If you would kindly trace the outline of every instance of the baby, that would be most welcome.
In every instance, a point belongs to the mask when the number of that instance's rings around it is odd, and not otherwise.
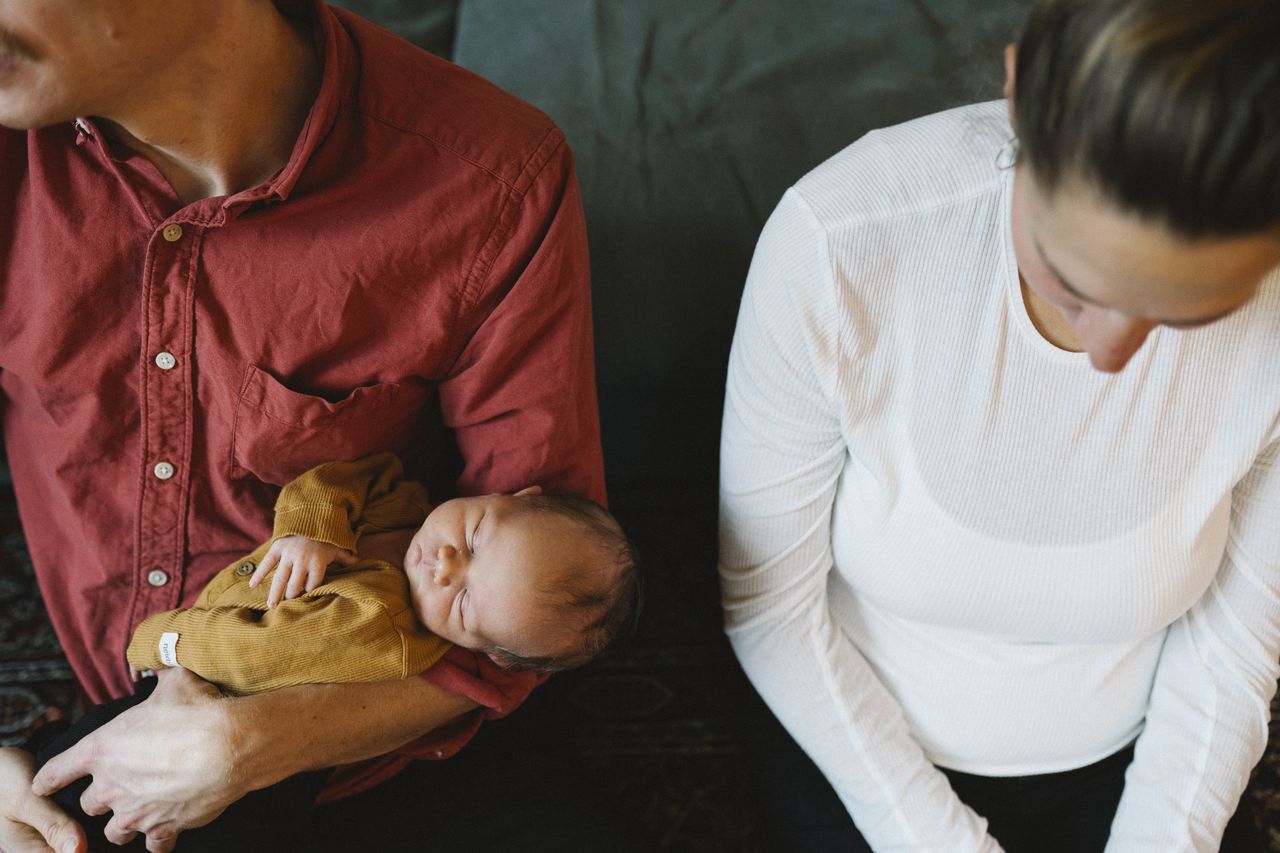
[[[455,644],[477,651],[505,667],[551,671],[585,664],[631,626],[639,610],[640,584],[633,547],[613,517],[598,505],[577,497],[544,495],[534,486],[509,495],[458,498],[432,508],[421,485],[405,479],[396,456],[383,453],[355,461],[320,465],[285,486],[276,502],[273,538],[214,577],[191,608],[155,614],[138,626],[127,653],[135,672],[179,664],[233,694],[250,694],[292,685],[407,678],[426,669]],[[231,808],[250,813],[309,809],[323,774],[306,774],[249,795]],[[73,727],[49,738],[37,751],[40,765],[150,694],[155,678],[140,680],[135,694],[92,709]],[[109,815],[89,816],[79,806],[89,779],[83,778],[53,794],[54,801],[83,825],[93,844],[100,844]],[[194,831],[218,850],[226,817]]]
[[[404,479],[399,459],[386,452],[355,461],[323,464],[288,484],[277,499],[273,538],[214,577],[191,608],[152,615],[139,626],[128,649],[128,661],[138,671],[180,664],[231,693],[244,694],[298,684],[400,678],[425,670],[453,643],[486,655],[504,667],[550,671],[584,665],[632,623],[638,608],[639,586],[633,547],[613,517],[598,505],[578,497],[543,495],[536,486],[511,494],[454,499],[432,508],[421,485]],[[415,528],[400,566],[364,553],[363,540]]]

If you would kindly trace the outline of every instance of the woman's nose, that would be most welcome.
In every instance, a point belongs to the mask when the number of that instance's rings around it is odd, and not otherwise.
[[[1136,318],[1112,309],[1092,306],[1082,309],[1075,322],[1077,332],[1093,366],[1100,371],[1111,373],[1119,372],[1140,348],[1155,324],[1147,320]]]

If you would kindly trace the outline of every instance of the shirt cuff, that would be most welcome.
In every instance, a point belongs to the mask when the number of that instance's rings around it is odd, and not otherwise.
[[[533,672],[516,672],[501,668],[487,657],[457,646],[451,646],[447,653],[418,677],[443,690],[470,699],[482,706],[398,748],[391,753],[371,760],[337,767],[316,801],[317,806],[330,803],[371,788],[392,777],[412,760],[444,760],[458,753],[477,732],[484,720],[503,717],[515,710],[549,674]]]

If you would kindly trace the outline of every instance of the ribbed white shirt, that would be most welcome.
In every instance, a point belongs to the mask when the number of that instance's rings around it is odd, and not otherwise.
[[[760,238],[743,298],[729,369],[721,458],[721,572],[728,633],[745,670],[768,704],[831,781],[863,835],[877,851],[998,851],[983,819],[957,799],[936,765],[994,776],[1047,773],[1085,766],[1139,739],[1107,851],[1213,851],[1267,740],[1268,706],[1280,669],[1280,270],[1268,277],[1254,302],[1223,321],[1195,330],[1156,329],[1121,374],[1095,372],[1084,354],[1059,350],[1034,330],[1022,301],[1010,230],[1011,173],[994,162],[1011,131],[1002,101],[953,110],[869,134],[806,176],[785,195]]]

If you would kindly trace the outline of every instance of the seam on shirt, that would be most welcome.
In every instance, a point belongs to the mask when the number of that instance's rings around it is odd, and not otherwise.
[[[458,335],[451,348],[456,354],[445,371],[446,375],[451,374],[465,347],[465,339],[473,335],[473,330],[464,327],[460,319],[477,305],[484,290],[482,284],[489,276],[494,264],[506,245],[517,212],[523,205],[529,188],[542,174],[556,152],[566,144],[563,134],[557,128],[552,127],[522,166],[517,182],[506,195],[472,264],[463,280],[462,287],[454,303],[456,307],[451,325]]]
[[[464,305],[468,310],[477,303],[483,288],[479,285],[488,275],[506,243],[515,215],[512,211],[517,210],[523,205],[528,189],[542,173],[551,161],[552,156],[565,142],[563,135],[553,128],[541,141],[523,165],[517,180],[504,200],[484,241],[463,281],[463,288],[459,295],[459,315]]]
[[[915,848],[923,849],[921,842],[903,812],[893,789],[888,783],[877,762],[871,759],[864,740],[855,724],[838,688],[823,639],[824,617],[829,618],[829,608],[823,600],[823,607],[816,608],[808,632],[811,647],[819,663],[819,669],[828,695],[832,697],[836,712],[848,739],[857,752],[866,758],[867,773],[885,794],[885,801],[891,804],[891,814]]]
[[[807,205],[828,237],[832,232],[866,225],[885,224],[909,217],[923,215],[978,199],[990,194],[998,194],[1001,190],[1002,182],[997,181],[994,185],[975,188],[966,192],[935,199],[921,206],[897,210],[880,215],[876,212],[866,212],[839,217],[830,226],[821,220],[805,192],[803,185],[806,181],[802,180],[790,187]]]
[[[1187,784],[1179,803],[1183,822],[1189,827],[1195,810],[1195,804],[1202,790],[1206,769],[1212,749],[1213,731],[1217,726],[1212,724],[1209,736],[1201,739],[1195,758],[1191,784]],[[1203,620],[1203,614],[1194,610],[1188,614],[1185,628],[1186,640],[1198,664],[1208,672],[1214,672],[1201,650],[1196,638],[1193,623]],[[1208,680],[1209,707],[1206,717],[1215,722],[1219,721],[1220,689],[1215,678],[1211,676]],[[1162,655],[1168,651],[1167,639],[1166,644],[1162,651]],[[1202,629],[1208,632],[1208,626],[1204,625]]]
[[[838,319],[837,308],[839,301],[837,294],[838,288],[833,270],[832,234],[823,224],[804,195],[797,189],[793,195],[800,213],[805,216],[820,238],[813,250],[818,257],[819,270],[825,289],[824,307],[830,311],[830,316]],[[844,362],[839,356],[846,349],[845,324],[836,320],[835,325],[835,344],[834,363],[824,370],[810,347],[806,346],[811,365],[823,386],[821,390],[827,401],[835,407],[841,434],[841,443],[844,443],[842,405],[837,392],[841,385],[840,365]],[[788,290],[788,298],[794,302],[792,294]]]
[[[373,114],[351,105],[348,109],[367,119],[384,125],[395,130],[412,135],[429,142],[439,148],[448,152],[467,163],[491,176],[511,189],[516,190],[516,185],[491,168],[466,155],[457,149],[434,137],[421,131],[408,128],[380,116]],[[547,136],[557,133],[558,129],[555,125],[551,125],[541,141],[535,146],[530,158],[534,157],[544,144]]]

